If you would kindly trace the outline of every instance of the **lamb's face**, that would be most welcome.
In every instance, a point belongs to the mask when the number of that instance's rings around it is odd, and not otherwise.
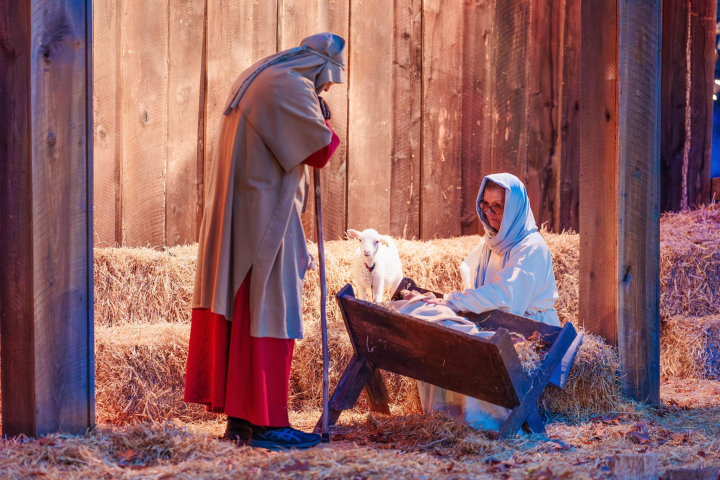
[[[367,229],[361,232],[352,229],[347,232],[352,238],[356,238],[359,242],[360,253],[367,259],[374,259],[380,245],[380,237],[377,231],[371,229]]]

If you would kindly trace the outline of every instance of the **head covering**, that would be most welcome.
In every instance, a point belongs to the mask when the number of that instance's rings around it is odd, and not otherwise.
[[[284,51],[261,60],[243,72],[232,87],[233,94],[228,100],[224,113],[226,115],[236,108],[250,85],[259,74],[270,67],[278,66],[284,70],[291,70],[313,82],[317,94],[321,93],[327,83],[345,83],[346,53],[346,41],[341,37],[326,31],[303,39],[300,46]]]
[[[485,244],[494,252],[499,255],[504,255],[511,250],[513,246],[521,241],[530,234],[538,231],[533,214],[531,210],[528,196],[524,184],[515,176],[508,173],[487,175],[483,180],[478,195],[476,208],[478,216],[485,229]],[[502,221],[499,231],[495,231],[490,224],[486,215],[478,205],[482,199],[485,186],[488,179],[505,188],[505,203]]]

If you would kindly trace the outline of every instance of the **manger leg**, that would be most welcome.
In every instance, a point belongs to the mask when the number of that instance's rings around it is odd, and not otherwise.
[[[388,415],[390,414],[388,403],[389,403],[389,396],[380,370],[375,368],[365,387],[371,407],[374,412],[381,413]]]
[[[536,406],[536,408],[531,411],[522,427],[525,433],[530,433],[543,434],[546,432],[545,428],[545,424]]]
[[[353,356],[345,370],[329,401],[329,411],[328,426],[333,425],[338,419],[342,410],[352,409],[363,389],[372,375],[374,370],[369,364],[365,358]],[[315,432],[319,432],[322,429],[323,417],[321,416],[315,428]]]

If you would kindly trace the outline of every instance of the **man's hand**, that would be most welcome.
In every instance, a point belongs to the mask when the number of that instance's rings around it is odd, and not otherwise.
[[[460,311],[452,302],[443,298],[431,298],[422,300],[426,303],[434,305],[440,305],[445,306],[451,309],[456,312]]]
[[[323,116],[325,120],[330,120],[331,118],[331,113],[329,107],[327,103],[322,97],[318,97],[321,111]]]
[[[313,270],[313,271],[317,270],[317,265],[316,265],[314,257],[311,255],[309,255],[309,260],[306,271],[308,271]]]

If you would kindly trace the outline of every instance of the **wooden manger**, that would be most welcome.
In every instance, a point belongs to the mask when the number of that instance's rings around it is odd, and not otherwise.
[[[525,432],[544,433],[545,425],[537,409],[537,400],[576,337],[576,331],[570,322],[560,328],[497,310],[481,314],[462,314],[465,318],[477,324],[480,329],[496,331],[493,337],[485,339],[389,310],[355,298],[351,284],[347,285],[336,295],[353,348],[354,353],[331,397],[328,424],[334,425],[342,411],[353,408],[364,388],[373,411],[389,414],[388,395],[380,370],[386,370],[508,408],[512,411],[498,433],[501,438],[514,434],[522,427]],[[547,351],[540,367],[531,374],[524,372],[509,332],[519,333],[528,338],[536,331],[548,342]],[[411,279],[404,278],[395,294],[402,290],[428,291],[418,287]]]

